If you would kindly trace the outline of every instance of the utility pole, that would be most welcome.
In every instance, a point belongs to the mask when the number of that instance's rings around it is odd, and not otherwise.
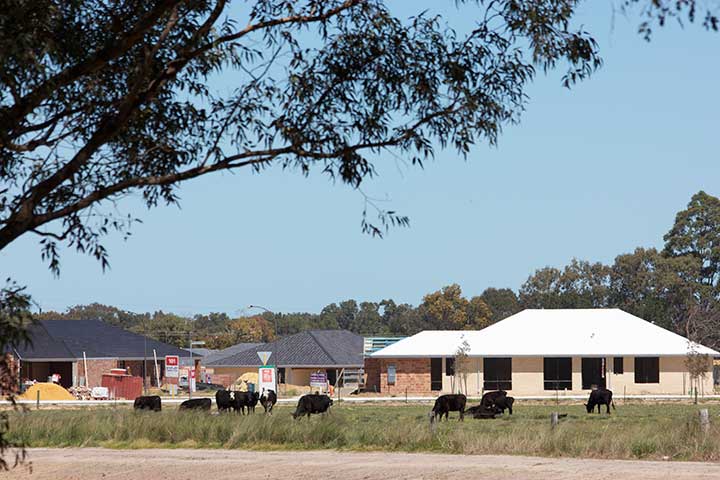
[[[144,335],[143,333],[144,345],[144,355],[142,371],[143,381],[143,389],[144,395],[147,395],[147,378],[146,374],[147,356],[147,337],[146,318],[143,317],[143,327]]]

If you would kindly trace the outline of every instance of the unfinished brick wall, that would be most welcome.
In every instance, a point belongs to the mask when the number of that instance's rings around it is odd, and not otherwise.
[[[88,386],[91,388],[101,386],[102,376],[105,373],[109,373],[111,369],[118,367],[118,361],[114,359],[87,359],[87,364],[89,376],[89,381]],[[81,382],[80,377],[86,377],[85,370],[85,366],[82,359],[77,362],[77,370],[78,382]]]
[[[376,358],[366,358],[364,362],[365,380],[365,390],[369,392],[380,392],[381,388],[380,384],[381,360]]]
[[[380,392],[390,394],[404,394],[405,392],[415,394],[431,394],[430,369],[430,358],[418,358],[416,359],[380,359]],[[396,380],[395,384],[388,384],[388,365],[395,365],[396,369]]]

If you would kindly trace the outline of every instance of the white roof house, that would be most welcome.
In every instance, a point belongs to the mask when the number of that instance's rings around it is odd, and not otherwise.
[[[480,357],[506,357],[539,356],[547,357],[600,356],[683,356],[688,354],[692,343],[683,337],[619,309],[527,309],[479,331],[424,331],[400,341],[374,353],[370,357],[389,358],[434,357],[454,357],[464,340],[469,346],[469,356]],[[694,343],[694,351],[701,354],[720,355],[717,351]]]

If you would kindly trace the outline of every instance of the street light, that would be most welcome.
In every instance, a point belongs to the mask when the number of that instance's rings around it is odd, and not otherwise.
[[[277,319],[274,313],[269,309],[265,307],[257,305],[249,305],[248,309],[260,309],[272,315],[276,337],[276,341],[279,340],[279,332],[278,328]],[[276,354],[276,367],[278,374],[278,388],[279,390],[280,382],[279,374],[280,370],[280,346],[279,341],[276,346],[277,351]]]

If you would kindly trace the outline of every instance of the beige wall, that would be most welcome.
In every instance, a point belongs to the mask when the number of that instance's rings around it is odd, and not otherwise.
[[[660,372],[658,384],[636,384],[634,380],[634,356],[624,357],[623,374],[613,373],[613,357],[606,358],[606,385],[618,397],[624,394],[632,395],[651,394],[688,394],[690,385],[684,356],[674,357],[660,357],[659,362]],[[438,392],[430,392],[429,359],[380,359],[380,392],[385,393],[394,393],[409,387],[409,392],[431,394]],[[512,362],[512,388],[508,393],[518,396],[548,396],[555,395],[554,391],[544,390],[543,357],[513,357]],[[467,395],[480,395],[483,391],[483,358],[472,358],[471,363],[471,371],[467,377]],[[572,357],[572,390],[558,392],[560,396],[585,394],[589,391],[582,389],[581,357]],[[459,382],[446,374],[446,359],[443,359],[443,393],[454,393],[460,391]],[[699,394],[713,394],[712,363],[709,359],[705,378],[701,380]],[[396,364],[398,381],[396,385],[387,385],[387,364]]]
[[[215,367],[212,369],[214,374],[223,374],[230,375],[231,379],[231,383],[233,383],[242,375],[250,372],[258,374],[258,368],[256,367],[243,368],[237,367]]]

